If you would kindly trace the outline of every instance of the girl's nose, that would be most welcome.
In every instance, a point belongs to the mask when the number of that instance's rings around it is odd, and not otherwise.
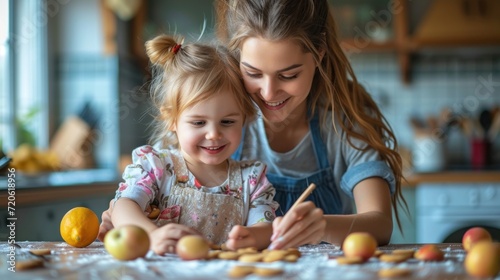
[[[222,134],[221,133],[218,129],[217,127],[210,127],[206,134],[206,139],[209,140],[217,140],[222,138]]]

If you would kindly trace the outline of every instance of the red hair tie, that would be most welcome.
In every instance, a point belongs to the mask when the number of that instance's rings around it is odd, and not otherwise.
[[[172,48],[172,52],[175,54],[177,54],[177,53],[181,47],[181,44],[174,44],[176,45]]]

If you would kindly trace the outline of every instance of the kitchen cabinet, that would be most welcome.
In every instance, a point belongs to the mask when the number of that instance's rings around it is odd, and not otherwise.
[[[113,197],[112,193],[104,196],[87,197],[71,200],[59,200],[55,203],[26,206],[21,206],[16,209],[16,219],[15,236],[17,241],[33,240],[36,241],[63,241],[60,232],[60,222],[65,213],[76,206],[83,206],[92,209],[100,219],[102,212],[109,208],[109,202]],[[9,234],[7,208],[2,208],[0,212],[2,219],[0,222],[0,240],[7,240]]]
[[[329,0],[332,6],[340,35],[340,43],[347,54],[351,54],[371,52],[393,52],[398,56],[402,81],[407,84],[411,81],[411,61],[413,56],[424,50],[430,49],[457,48],[494,48],[500,46],[500,1],[492,0],[436,0],[428,1],[390,0],[362,1],[357,0]],[[411,17],[418,17],[413,28],[409,25]],[[422,15],[418,15],[418,10],[424,10]],[[427,7],[421,8],[426,3]]]
[[[425,243],[456,242],[466,229],[473,226],[485,226],[497,236],[500,232],[500,224],[498,220],[500,192],[500,173],[496,170],[452,170],[437,172],[405,174],[402,191],[409,207],[410,217],[404,211],[400,211],[404,234],[400,233],[395,225],[390,243]]]
[[[62,240],[59,233],[59,224],[65,213],[76,206],[84,206],[93,210],[100,218],[103,211],[108,209],[110,201],[114,196],[120,180],[118,175],[111,171],[95,170],[83,170],[79,171],[55,172],[28,177],[16,174],[14,193],[7,191],[7,177],[0,177],[0,201],[14,201],[14,205],[5,203],[0,209],[0,240],[6,240],[11,232],[7,226],[10,221],[9,218],[15,218],[15,228],[16,240],[20,241],[27,240],[34,240],[55,241]],[[8,210],[7,206],[14,207]]]
[[[410,80],[410,48],[408,47],[409,41],[409,21],[408,16],[409,8],[408,1],[404,0],[351,1],[343,0],[329,0],[332,6],[339,32],[341,46],[348,55],[364,52],[393,52],[397,54],[402,76],[402,80],[407,84]]]

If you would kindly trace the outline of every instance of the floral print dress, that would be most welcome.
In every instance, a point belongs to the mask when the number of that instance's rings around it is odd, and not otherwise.
[[[149,217],[154,209],[160,213],[152,217],[152,221],[161,226],[172,222],[187,225],[197,230],[209,240],[215,244],[221,244],[226,241],[228,233],[234,225],[241,225],[250,226],[259,222],[272,222],[275,217],[275,212],[279,205],[274,200],[275,190],[265,176],[266,165],[258,161],[236,161],[229,159],[228,177],[224,183],[215,187],[208,187],[202,186],[188,169],[182,156],[178,150],[170,149],[157,150],[147,145],[135,149],[132,154],[133,163],[126,168],[123,174],[124,182],[120,183],[115,199],[124,197],[134,200]]]

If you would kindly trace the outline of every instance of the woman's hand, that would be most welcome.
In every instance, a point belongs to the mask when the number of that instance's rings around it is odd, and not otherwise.
[[[273,223],[273,234],[271,238],[272,242],[270,246],[271,249],[283,249],[293,247],[297,247],[306,244],[317,244],[321,242],[325,233],[326,221],[323,215],[322,209],[316,207],[314,203],[309,201],[298,204],[295,208],[290,210],[282,217],[277,217]]]
[[[228,249],[232,250],[236,250],[242,248],[255,247],[260,250],[267,248],[270,242],[270,237],[272,232],[272,228],[270,223],[259,223],[249,227],[238,225],[234,226],[231,230],[228,235],[228,239],[225,243]]]
[[[150,245],[151,249],[158,255],[162,255],[166,253],[176,253],[176,248],[177,242],[183,237],[189,235],[200,235],[200,233],[193,229],[187,226],[179,224],[173,223],[169,223],[152,231],[149,233],[150,239],[151,244]]]
[[[109,208],[102,213],[101,218],[101,223],[99,229],[98,237],[97,237],[99,241],[104,241],[104,236],[105,236],[107,232],[114,228],[111,218],[112,211],[114,199],[112,199],[109,204]]]

